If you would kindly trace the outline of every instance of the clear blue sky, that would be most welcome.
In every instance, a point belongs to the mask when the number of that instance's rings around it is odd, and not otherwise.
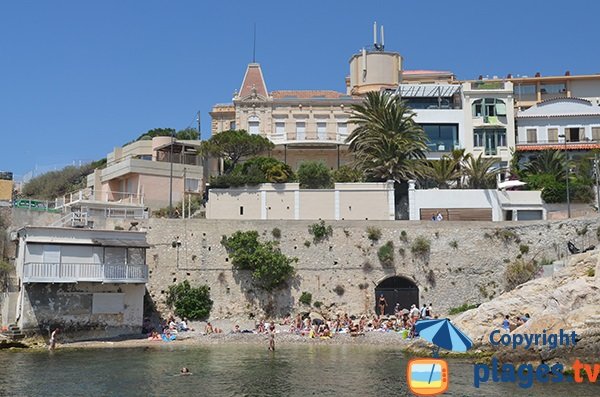
[[[543,75],[562,74],[569,69],[573,74],[600,73],[600,56],[597,27],[600,3],[593,1],[434,1],[380,0],[364,1],[125,1],[24,1],[0,2],[0,133],[1,139],[0,170],[12,171],[19,176],[35,168],[43,170],[79,161],[99,159],[118,146],[155,127],[183,128],[195,125],[195,112],[201,111],[204,138],[209,134],[209,110],[214,103],[231,101],[233,91],[239,88],[247,63],[252,60],[252,24],[257,23],[256,59],[262,65],[268,89],[331,89],[343,91],[349,56],[372,41],[372,25],[375,20],[385,25],[386,48],[400,52],[405,60],[405,69],[453,70],[461,80],[481,75],[532,75],[539,70]]]

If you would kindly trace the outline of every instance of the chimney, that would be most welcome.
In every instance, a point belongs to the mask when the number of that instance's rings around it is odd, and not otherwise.
[[[481,75],[479,75],[478,80],[482,80],[483,78],[483,76]]]
[[[510,73],[506,75],[508,76],[505,78],[510,79],[512,78],[512,74]]]
[[[535,77],[541,77],[541,73],[540,72],[536,72]]]
[[[565,73],[565,76],[570,76],[571,74],[571,73],[568,69]]]

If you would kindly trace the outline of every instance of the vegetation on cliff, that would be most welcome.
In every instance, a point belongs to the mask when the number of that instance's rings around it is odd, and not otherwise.
[[[185,317],[192,320],[202,320],[209,317],[213,302],[210,298],[209,286],[203,285],[196,287],[192,287],[187,280],[175,285],[171,285],[168,290],[166,304],[175,309],[175,314],[181,318]]]

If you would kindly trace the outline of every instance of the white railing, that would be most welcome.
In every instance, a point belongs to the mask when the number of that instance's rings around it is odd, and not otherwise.
[[[46,283],[50,282],[54,283],[89,282],[108,282],[131,283],[146,283],[148,280],[148,265],[118,264],[90,263],[25,263],[23,270],[23,282],[28,283]]]
[[[87,188],[66,194],[63,198],[56,198],[56,207],[60,207],[72,203],[84,201],[98,201],[116,203],[137,204],[143,206],[144,204],[144,200],[143,195],[139,195],[135,193],[112,191],[102,192],[98,198],[97,196],[92,188]]]

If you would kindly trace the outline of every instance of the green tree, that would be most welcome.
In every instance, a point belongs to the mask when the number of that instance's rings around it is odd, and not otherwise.
[[[422,171],[425,177],[433,182],[435,186],[441,189],[448,189],[450,182],[455,181],[460,178],[461,174],[457,166],[456,161],[448,157],[442,157],[441,159],[428,161]]]
[[[554,175],[556,180],[564,180],[566,173],[565,174],[566,159],[565,155],[562,151],[556,150],[542,150],[535,158],[524,165],[523,170],[526,175],[545,174]]]
[[[350,143],[349,150],[355,154],[354,167],[364,172],[369,179],[380,181],[393,180],[399,183],[420,176],[420,167],[416,166],[425,158],[427,137],[420,126],[414,121],[415,113],[398,97],[386,92],[368,92],[363,104],[352,105],[352,114],[350,121],[357,126],[346,140]]]
[[[187,280],[180,283],[169,287],[167,294],[167,305],[175,308],[175,314],[181,317],[186,317],[193,320],[201,320],[209,317],[213,302],[210,298],[209,288],[205,285],[197,287],[192,287]]]
[[[484,158],[481,153],[478,157],[469,156],[465,172],[467,179],[468,187],[472,189],[485,189],[494,188],[496,184],[496,177],[500,170],[496,167],[497,159],[493,158]]]
[[[290,258],[281,253],[277,246],[272,242],[260,242],[258,239],[259,235],[257,231],[237,231],[230,237],[223,236],[222,243],[228,252],[234,268],[240,270],[248,270],[252,272],[252,277],[257,286],[268,291],[271,291],[281,286],[293,275],[295,271],[292,263],[296,262],[298,258]]]
[[[199,135],[198,134],[198,130],[194,128],[188,128],[181,130],[177,131],[176,136],[175,134],[176,139],[181,140],[198,140]]]
[[[225,167],[225,173],[228,174],[232,172],[240,160],[245,157],[254,156],[267,151],[273,148],[274,144],[266,138],[259,135],[253,135],[249,134],[244,130],[230,130],[214,134],[209,140],[202,142],[202,153],[212,155],[224,159]]]
[[[363,172],[359,170],[353,168],[347,165],[345,165],[340,167],[332,173],[333,181],[341,183],[364,182],[365,180]]]
[[[294,174],[290,166],[274,158],[258,156],[259,157],[254,157],[242,163],[240,167],[238,167],[239,171],[242,175],[248,175],[253,168],[259,170],[262,174],[264,181],[271,183],[284,183],[294,179]]]
[[[321,162],[307,161],[309,162],[303,162],[298,169],[297,174],[298,179],[301,188],[312,189],[322,189],[333,188],[334,184],[331,172],[327,166]]]

